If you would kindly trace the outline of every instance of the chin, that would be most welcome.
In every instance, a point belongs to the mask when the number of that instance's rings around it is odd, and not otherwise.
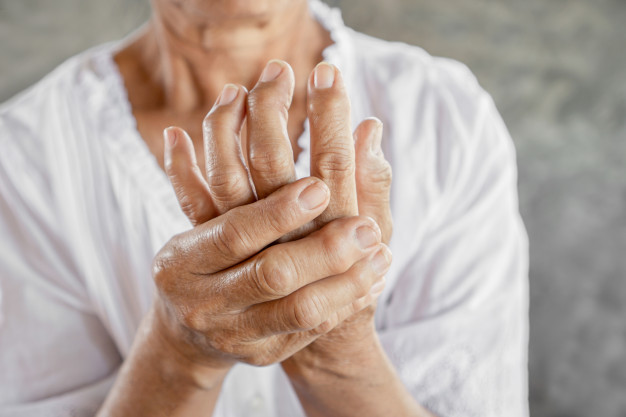
[[[306,2],[308,0],[155,0],[155,2],[169,2],[177,5],[187,12],[195,14],[220,18],[252,18],[272,15],[279,10],[298,3]]]

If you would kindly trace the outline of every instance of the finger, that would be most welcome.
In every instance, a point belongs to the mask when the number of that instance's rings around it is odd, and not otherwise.
[[[369,308],[375,310],[376,301],[384,289],[385,280],[382,276],[371,288],[367,295],[356,300],[332,314],[329,318],[314,329],[298,332],[274,334],[260,339],[253,339],[241,340],[238,346],[240,356],[244,358],[254,358],[254,361],[245,361],[248,363],[259,366],[267,365],[285,360],[323,335],[329,332],[351,317],[355,317],[355,314]],[[222,326],[227,326],[227,334],[232,334],[232,329],[243,329],[242,323],[246,322],[240,315],[225,317]],[[254,332],[255,336],[265,334],[265,332]],[[258,355],[264,351],[267,355]],[[258,345],[262,340],[262,346]],[[262,319],[256,322],[261,323]]]
[[[247,94],[244,88],[231,84],[227,84],[212,109],[205,118],[203,124],[203,131],[205,152],[206,174],[210,192],[214,204],[221,215],[232,208],[251,203],[255,200],[252,188],[249,182],[248,173],[243,162],[239,140],[239,136],[245,113],[245,103]]]
[[[174,189],[181,208],[194,227],[216,217],[218,213],[212,202],[208,186],[197,163],[194,147],[190,138],[184,130],[176,127],[171,127],[164,130],[165,147],[164,158],[165,171]]]
[[[330,318],[315,328],[306,332],[310,335],[315,336],[322,335],[328,333],[346,320],[355,317],[355,314],[368,309],[376,310],[376,301],[383,291],[386,283],[384,276],[377,280],[372,286],[368,294],[356,300],[332,314]]]
[[[294,181],[296,177],[295,173],[293,152],[287,129],[288,111],[291,104],[294,88],[294,79],[293,70],[285,61],[273,60],[268,62],[257,84],[248,96],[247,105],[247,147],[248,165],[258,198],[263,198],[282,186]]]
[[[309,78],[308,93],[308,104],[307,108],[311,135],[311,174],[321,179],[328,185],[331,192],[331,201],[327,209],[320,218],[319,222],[325,222],[338,217],[355,215],[358,211],[355,178],[355,163],[354,146],[350,123],[350,103],[342,79],[341,74],[337,68],[327,63],[319,63]]]
[[[392,180],[392,173],[390,165],[385,159],[381,146],[383,130],[382,122],[374,117],[363,121],[355,130],[356,170],[356,180],[359,214],[371,217],[377,222],[381,229],[383,242],[389,243],[393,229],[392,217],[390,207],[390,196]]]
[[[159,253],[158,258],[161,265],[156,265],[155,277],[161,268],[169,266],[168,262],[184,265],[186,269],[197,275],[211,274],[229,268],[254,255],[283,235],[302,226],[317,217],[326,207],[330,198],[327,186],[321,180],[309,177],[284,186],[266,198],[253,203],[235,208],[220,216],[191,230],[174,237],[170,244],[165,246],[167,253]]]
[[[305,238],[295,241],[269,247],[245,263],[215,275],[203,285],[202,291],[208,294],[217,294],[219,290],[229,295],[222,306],[213,296],[212,300],[218,310],[225,308],[235,310],[244,309],[252,305],[282,298],[313,282],[348,271],[353,265],[378,247],[381,237],[379,228],[370,217],[352,217],[335,220],[320,230]]]
[[[391,260],[391,253],[386,245],[380,244],[378,249],[352,266],[347,272],[315,282],[304,287],[288,296],[277,300],[255,305],[242,313],[242,324],[248,329],[243,333],[250,335],[251,339],[266,337],[275,334],[307,331],[317,328],[331,318],[337,312],[356,301],[368,295],[372,287],[389,268]]]

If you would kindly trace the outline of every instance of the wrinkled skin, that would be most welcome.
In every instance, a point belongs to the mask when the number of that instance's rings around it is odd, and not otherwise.
[[[182,208],[195,228],[172,238],[154,259],[154,277],[158,290],[154,305],[146,316],[118,378],[99,414],[103,416],[150,415],[201,416],[214,408],[226,373],[238,361],[260,366],[280,362],[309,417],[405,415],[430,416],[407,392],[379,343],[373,321],[376,299],[382,292],[391,257],[387,244],[392,233],[389,200],[391,173],[381,151],[382,124],[376,119],[366,119],[351,134],[349,103],[340,72],[331,65],[320,63],[308,79],[307,110],[311,136],[311,176],[295,181],[292,147],[286,129],[294,82],[291,68],[283,61],[270,62],[249,95],[241,86],[227,85],[203,123],[205,171],[198,166],[192,140],[180,127],[165,130],[165,167]]]
[[[157,258],[155,278],[165,307],[172,332],[184,341],[183,351],[193,351],[197,361],[217,361],[225,365],[237,360],[260,365],[281,361],[287,370],[300,366],[299,361],[313,362],[320,355],[326,359],[360,349],[355,345],[373,334],[374,299],[382,289],[382,276],[389,266],[390,252],[383,242],[388,242],[392,230],[388,202],[391,174],[380,150],[381,124],[371,118],[360,124],[354,135],[350,132],[349,103],[339,70],[325,63],[317,67],[335,80],[324,88],[315,88],[315,73],[309,81],[308,115],[311,125],[311,175],[323,181],[313,183],[324,202],[308,213],[309,221],[304,225],[284,220],[298,217],[288,203],[275,201],[295,179],[292,149],[286,133],[287,118],[294,82],[290,67],[285,62],[271,62],[261,79],[276,76],[273,80],[260,81],[250,93],[236,86],[226,86],[217,104],[204,121],[206,176],[197,166],[191,141],[182,129],[170,128],[166,133],[166,169],[183,209],[197,229],[170,242]],[[247,216],[250,205],[265,205],[261,210],[282,216],[280,229],[278,219],[270,219],[263,225],[263,217]],[[198,229],[215,238],[211,246],[196,250],[190,249]],[[246,161],[239,159],[241,129],[245,135]],[[258,253],[265,246],[281,238],[281,242]],[[367,242],[360,245],[358,237]]]

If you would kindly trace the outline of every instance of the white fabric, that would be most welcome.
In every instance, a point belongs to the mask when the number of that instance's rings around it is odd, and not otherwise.
[[[329,30],[335,43],[324,51],[325,59],[342,68],[353,103],[353,125],[367,116],[378,116],[385,124],[384,151],[394,170],[392,205],[395,229],[391,246],[395,258],[375,319],[382,343],[408,389],[423,406],[442,416],[527,416],[527,239],[517,208],[515,155],[512,142],[492,101],[465,66],[455,61],[432,57],[417,47],[374,39],[344,27],[339,11],[312,0],[314,16]],[[127,355],[140,320],[149,307],[153,291],[150,267],[154,254],[173,235],[189,228],[166,178],[138,134],[121,79],[111,58],[118,44],[101,46],[71,59],[38,84],[0,108],[0,416],[91,416],[104,398],[119,365]],[[214,416],[304,416],[291,387],[278,365],[260,369],[238,364],[227,379]],[[308,133],[306,129],[299,142],[304,150],[296,163],[299,176],[308,174]]]

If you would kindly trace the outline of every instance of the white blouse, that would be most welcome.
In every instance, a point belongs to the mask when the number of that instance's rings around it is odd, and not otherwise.
[[[395,257],[375,318],[380,338],[402,381],[421,405],[441,416],[528,416],[527,402],[527,238],[518,212],[515,155],[511,139],[491,99],[464,65],[451,60],[432,57],[417,47],[375,39],[345,27],[339,11],[313,0],[309,4],[316,18],[330,31],[334,43],[324,51],[324,58],[342,69],[353,106],[353,126],[367,116],[377,116],[385,123],[384,152],[393,169],[392,207],[395,229],[390,246]],[[129,350],[139,323],[150,305],[154,289],[150,268],[152,258],[171,236],[190,228],[167,179],[137,131],[122,80],[112,58],[118,43],[94,48],[67,61],[38,84],[0,107],[0,416],[91,416],[102,402]],[[238,364],[227,377],[214,416],[219,417],[244,416],[305,416],[279,364],[263,368]],[[309,173],[309,135],[307,127],[298,142],[302,150],[296,165],[300,177]]]

